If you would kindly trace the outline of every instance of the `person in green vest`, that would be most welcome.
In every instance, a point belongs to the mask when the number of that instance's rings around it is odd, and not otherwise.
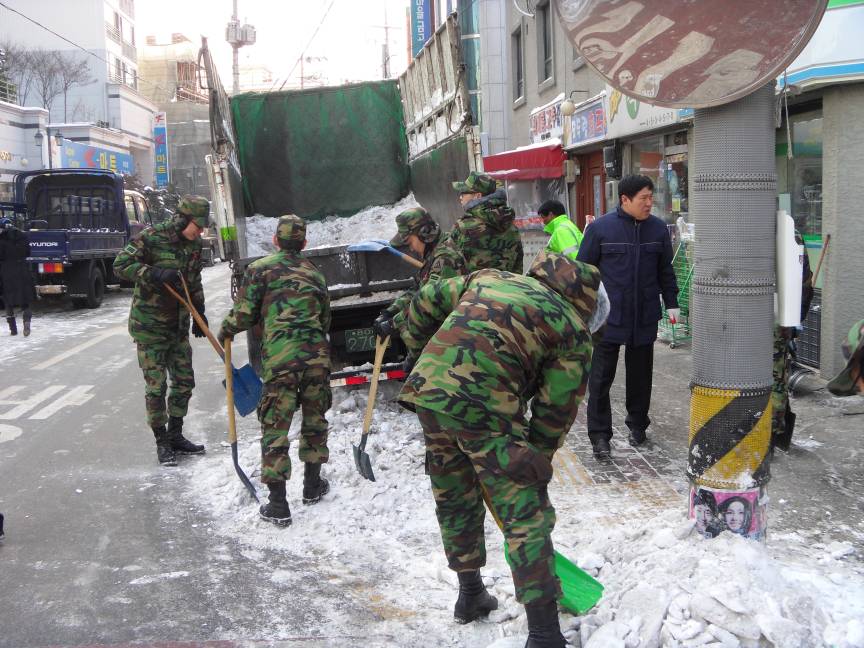
[[[575,261],[583,236],[582,232],[572,221],[566,213],[566,210],[562,203],[556,200],[549,200],[539,205],[538,214],[542,219],[544,224],[544,232],[552,235],[546,247],[548,251],[562,254]]]

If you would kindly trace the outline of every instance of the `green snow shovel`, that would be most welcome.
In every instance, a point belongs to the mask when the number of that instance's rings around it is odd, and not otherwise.
[[[571,561],[555,550],[554,559],[554,569],[562,587],[562,597],[558,602],[561,606],[577,616],[584,614],[594,607],[601,598],[604,589],[603,585],[587,573],[579,568]],[[485,487],[481,483],[480,485],[485,503],[500,529],[503,531],[503,524],[492,505],[491,500]],[[505,558],[508,565],[513,567],[505,540],[504,548]]]
[[[366,479],[374,482],[375,479],[369,456],[365,451],[366,443],[371,423],[375,400],[377,392],[378,380],[384,355],[389,342],[389,336],[382,341],[381,336],[376,336],[376,343],[375,356],[366,410],[364,418],[361,440],[359,446],[352,445],[354,456],[355,464],[359,473]]]
[[[385,251],[398,257],[403,261],[418,268],[423,268],[423,262],[392,247],[389,242],[383,239],[372,239],[353,244],[348,246],[347,251],[352,252],[374,252]]]
[[[225,342],[224,352],[225,368],[225,379],[226,389],[228,420],[228,438],[231,449],[232,460],[236,473],[250,494],[256,501],[260,501],[255,487],[239,465],[235,414],[234,407],[233,375],[236,370],[231,363],[231,339],[227,338]]]

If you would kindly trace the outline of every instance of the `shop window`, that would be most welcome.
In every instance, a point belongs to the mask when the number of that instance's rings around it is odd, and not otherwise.
[[[798,230],[806,236],[821,237],[822,231],[822,115],[820,111],[790,116],[790,133],[787,133],[785,122],[776,133],[776,154],[778,181],[778,191],[781,207],[789,210]],[[791,133],[792,157],[789,154],[789,137]]]
[[[670,224],[674,224],[680,216],[687,220],[689,215],[689,195],[688,191],[689,169],[687,138],[686,130],[666,135],[658,135],[637,140],[630,144],[629,164],[625,166],[625,173],[649,176],[654,184],[654,201],[652,213]]]

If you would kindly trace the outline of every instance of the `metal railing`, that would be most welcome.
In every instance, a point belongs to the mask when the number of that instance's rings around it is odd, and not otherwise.
[[[14,104],[18,103],[17,85],[8,82],[0,80],[0,101]]]
[[[137,63],[137,48],[133,45],[129,43],[124,41],[122,44],[122,52],[125,57]]]
[[[122,44],[122,39],[120,31],[113,25],[106,22],[105,24],[106,34],[109,38],[118,44]]]

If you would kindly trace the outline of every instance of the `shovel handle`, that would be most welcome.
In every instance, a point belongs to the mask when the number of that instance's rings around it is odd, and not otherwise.
[[[365,447],[366,438],[370,429],[375,399],[377,392],[378,380],[384,355],[390,339],[388,336],[382,341],[380,336],[376,336],[376,344],[375,357],[366,410],[364,418],[361,442],[361,449]]]
[[[812,278],[812,285],[815,289],[819,275],[825,255],[830,244],[831,236],[830,232],[826,236],[818,261],[817,266]]]
[[[399,257],[405,262],[419,269],[423,267],[424,263],[421,261],[392,247],[393,246],[389,246],[385,249],[393,254]]]
[[[224,350],[192,303],[191,299],[187,299],[180,295],[171,285],[166,283],[164,286],[172,296],[174,296],[179,302],[185,306],[192,316],[195,321],[204,333],[219,356],[224,360],[225,356]],[[187,296],[189,295],[187,286],[184,278],[180,274],[183,286]]]
[[[231,361],[231,339],[226,339],[224,351],[224,357],[226,389],[226,393],[228,416],[228,439],[230,444],[235,444],[237,440],[236,431],[236,423],[233,388],[233,369]]]

